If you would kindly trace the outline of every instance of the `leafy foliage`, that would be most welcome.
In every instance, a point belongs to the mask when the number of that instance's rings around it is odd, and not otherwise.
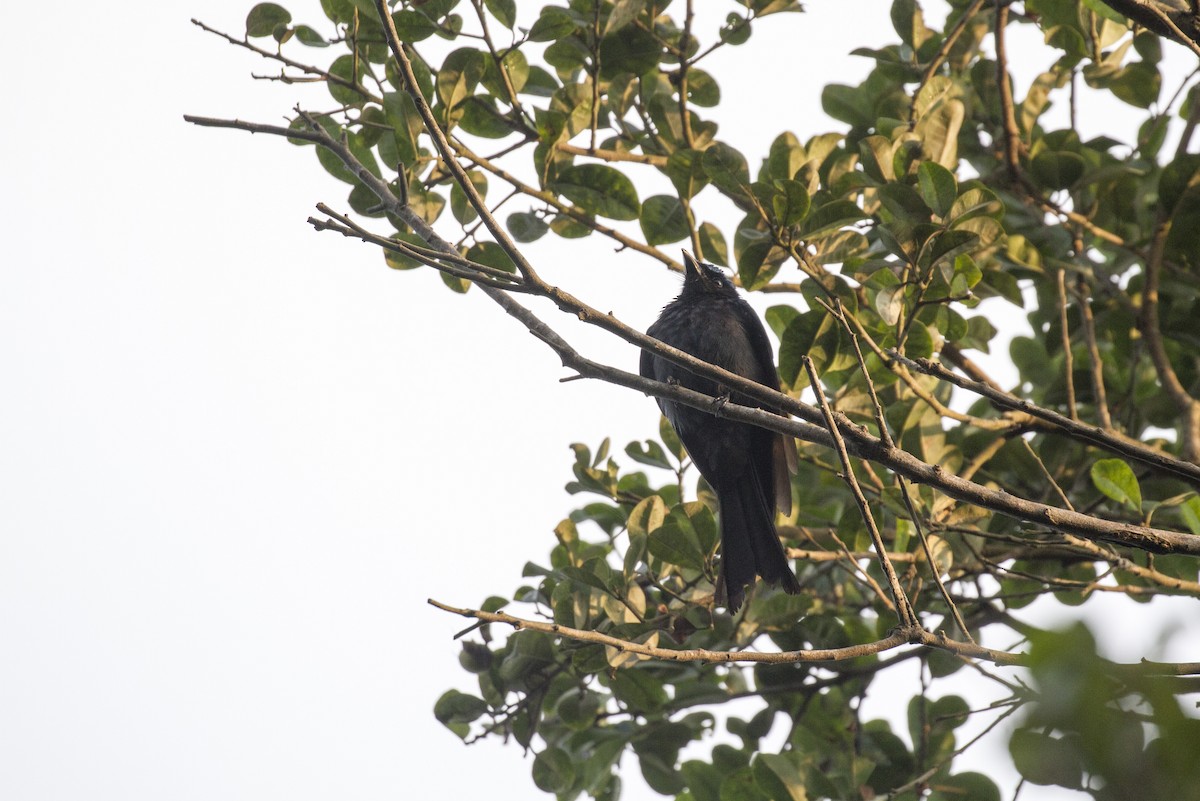
[[[435,118],[489,209],[507,202],[505,226],[517,242],[599,235],[671,265],[661,246],[686,240],[705,259],[732,268],[743,288],[782,294],[766,317],[778,340],[783,389],[798,398],[807,386],[801,359],[810,357],[839,412],[878,433],[874,390],[896,444],[937,471],[1060,508],[1095,510],[1131,526],[1154,523],[1200,534],[1197,486],[1154,462],[1200,457],[1196,325],[1200,157],[1166,145],[1173,115],[1195,126],[1200,95],[1190,76],[1178,88],[1164,85],[1159,39],[1097,2],[1026,1],[1019,20],[990,3],[952,0],[943,28],[930,27],[917,0],[893,1],[894,45],[854,51],[875,64],[861,85],[826,85],[820,103],[840,129],[806,140],[782,131],[764,153],[746,154],[721,137],[716,111],[729,87],[703,68],[712,49],[743,46],[773,15],[801,10],[791,0],[745,0],[705,31],[682,0],[565,0],[529,15],[512,0],[415,0],[394,5],[392,20]],[[1135,676],[1100,659],[1085,628],[1051,633],[1013,615],[1041,597],[1081,605],[1100,587],[1138,602],[1160,593],[1200,594],[1197,560],[1182,554],[1148,555],[961,503],[929,486],[906,485],[860,461],[853,467],[924,628],[956,634],[956,613],[976,640],[1027,641],[1033,688],[1010,684],[1012,696],[989,710],[935,687],[967,661],[949,652],[915,648],[823,664],[723,665],[655,660],[619,647],[528,629],[501,637],[489,623],[463,644],[461,664],[478,682],[477,695],[449,690],[433,709],[438,720],[464,739],[501,736],[535,752],[533,782],[561,798],[617,799],[630,762],[656,792],[685,801],[1001,797],[994,777],[955,769],[968,720],[1025,710],[1008,748],[1025,781],[1086,790],[1097,798],[1195,797],[1197,721],[1181,712],[1172,678]],[[549,558],[530,562],[515,593],[483,602],[485,613],[519,604],[555,624],[667,649],[785,650],[836,648],[881,639],[896,620],[864,521],[827,447],[802,444],[793,511],[780,530],[798,558],[806,594],[793,598],[762,587],[735,618],[712,604],[718,534],[711,491],[692,485],[686,454],[665,422],[657,437],[627,446],[632,471],[607,452],[576,444],[570,491],[589,500],[559,523]],[[259,3],[248,14],[245,35],[287,47],[348,49],[309,73],[322,76],[335,109],[316,117],[372,175],[389,182],[427,223],[449,212],[464,230],[459,251],[474,263],[513,272],[513,260],[478,224],[479,211],[433,147],[369,0],[322,0],[336,34],[320,35],[277,4]],[[1019,401],[1111,434],[1119,446],[980,398],[966,409],[945,383],[898,358],[939,360],[986,383],[965,352],[994,347],[996,312],[1026,317],[1031,333],[1010,342]],[[1114,97],[1143,119],[1135,142],[1083,137],[1072,123],[1056,128],[1046,112],[1076,94]],[[911,689],[907,732],[862,715],[862,700],[889,667],[916,659],[928,684]],[[998,46],[1007,26],[1036,25],[1044,36],[1046,69],[1027,86],[1013,86]],[[321,166],[351,186],[348,203],[359,215],[385,217],[397,242],[422,242],[328,146],[315,147]],[[721,198],[734,213],[712,222],[697,215],[703,199]],[[388,266],[408,270],[419,261],[388,251]],[[469,280],[443,274],[452,290],[467,292]],[[801,272],[794,284],[778,280],[784,268]],[[494,139],[499,156],[478,155]]]

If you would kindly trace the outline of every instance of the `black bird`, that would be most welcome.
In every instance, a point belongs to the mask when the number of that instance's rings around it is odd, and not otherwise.
[[[776,508],[786,514],[791,510],[790,472],[795,470],[796,458],[794,440],[752,425],[719,417],[712,413],[660,398],[657,403],[679,436],[701,474],[716,492],[719,506],[722,559],[717,585],[718,599],[724,594],[729,610],[736,611],[744,600],[744,586],[753,584],[756,574],[794,595],[801,590],[779,539],[774,522]],[[717,267],[697,260],[684,250],[685,278],[681,294],[667,306],[646,334],[691,355],[776,390],[780,386],[767,334],[755,311],[738,294],[730,279]],[[671,383],[739,404],[761,407],[760,403],[644,350],[641,355],[640,372],[643,377]]]

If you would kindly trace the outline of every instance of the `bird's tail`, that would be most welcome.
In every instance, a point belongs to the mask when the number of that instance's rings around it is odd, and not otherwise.
[[[718,580],[718,589],[723,588],[729,610],[734,613],[743,604],[745,587],[754,584],[756,574],[771,584],[780,584],[786,592],[797,595],[801,590],[780,540],[774,523],[775,509],[764,497],[757,482],[744,480],[718,495],[720,519],[722,558]]]

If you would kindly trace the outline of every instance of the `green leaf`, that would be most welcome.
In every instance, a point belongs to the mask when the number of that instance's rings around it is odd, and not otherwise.
[[[1181,515],[1185,524],[1193,535],[1200,535],[1200,499],[1195,494],[1180,505],[1180,509]]]
[[[509,231],[516,241],[522,243],[529,243],[541,238],[549,229],[549,225],[539,216],[531,212],[519,212],[510,215],[506,221]]]
[[[694,67],[688,71],[688,100],[693,105],[706,108],[718,106],[720,99],[720,88],[716,81],[706,72]]]
[[[484,4],[487,9],[505,28],[510,29],[514,27],[516,19],[516,4],[515,0],[484,0]]]
[[[1063,151],[1044,151],[1032,158],[1031,171],[1040,184],[1051,190],[1058,190],[1070,188],[1083,176],[1086,166],[1082,157],[1075,153]]]
[[[361,84],[361,74],[362,64],[356,61],[352,55],[347,54],[339,57],[329,66],[329,74],[340,79],[350,85],[328,80],[327,85],[330,95],[338,102],[344,105],[353,106],[361,105],[366,99],[362,93],[351,87]]]
[[[677,197],[670,195],[657,195],[646,199],[641,206],[640,222],[646,243],[650,245],[661,245],[679,241],[688,237],[690,233],[687,217],[684,207]]]
[[[636,535],[652,535],[662,526],[667,514],[667,509],[660,495],[652,495],[639,502],[629,514],[627,525],[630,532]]]
[[[1082,769],[1078,752],[1064,739],[1026,729],[1014,731],[1009,743],[1009,749],[1018,772],[1029,782],[1042,785],[1054,785],[1073,788],[1081,787]]]
[[[958,190],[957,181],[951,172],[936,162],[925,161],[920,164],[917,171],[920,191],[922,197],[927,205],[940,217],[945,218],[950,211],[957,196]]]
[[[610,13],[604,29],[602,35],[606,37],[619,31],[635,20],[645,6],[645,0],[616,0]]]
[[[487,704],[481,698],[463,693],[457,690],[448,690],[435,702],[434,713],[438,721],[448,726],[453,723],[471,723],[487,711]]]
[[[777,754],[759,753],[753,763],[752,770],[756,784],[774,801],[806,801],[807,797],[804,778],[796,751]]]
[[[307,46],[314,47],[327,47],[330,43],[319,32],[307,25],[299,25],[294,28],[296,37],[299,41]]]
[[[773,197],[773,210],[777,221],[782,225],[790,227],[803,221],[809,212],[811,201],[806,187],[798,181],[785,179],[776,182],[776,186],[783,194]]]
[[[389,268],[400,270],[414,269],[423,265],[402,254],[388,250],[384,250],[385,262]],[[427,247],[426,243],[413,233],[395,233],[389,238],[422,247]]]
[[[450,203],[452,214],[460,224],[470,223],[479,216],[471,204],[466,194],[456,181],[451,187],[450,196]],[[475,189],[482,198],[486,196],[488,184],[486,176],[480,171],[474,170],[467,173],[468,177]]]
[[[749,170],[746,159],[738,150],[724,143],[717,142],[704,151],[702,159],[703,169],[713,184],[725,192],[738,196],[745,196],[750,182]]]
[[[452,110],[470,96],[483,76],[485,65],[483,53],[471,48],[460,48],[447,56],[442,67],[437,74],[436,88],[438,97],[446,108]]]
[[[1113,458],[1100,460],[1093,464],[1090,473],[1094,486],[1112,500],[1126,505],[1135,511],[1141,511],[1142,497],[1138,480],[1127,463],[1120,459]]]
[[[600,49],[601,78],[612,78],[622,73],[631,73],[635,75],[643,75],[657,66],[662,55],[662,47],[652,32],[636,27],[625,29],[618,34],[606,35],[600,42]]]
[[[893,168],[893,144],[888,138],[880,135],[874,135],[863,138],[859,143],[859,150],[864,171],[874,180],[880,182],[894,181],[896,177]]]
[[[1148,109],[1155,104],[1160,95],[1162,78],[1160,72],[1153,64],[1145,62],[1136,62],[1121,70],[1109,83],[1108,87],[1117,98],[1137,108]]]
[[[703,568],[704,558],[694,533],[683,528],[678,518],[672,515],[646,542],[650,554],[667,563],[690,569],[699,570]]]
[[[417,11],[405,9],[395,12],[392,16],[398,37],[405,43],[414,43],[425,40],[437,32],[437,24],[424,14]]]
[[[579,23],[576,19],[567,9],[555,6],[546,6],[542,10],[540,15],[531,28],[529,34],[529,40],[536,42],[549,42],[556,41],[572,33]]]
[[[517,130],[514,122],[499,111],[494,100],[483,94],[467,98],[461,106],[462,114],[458,125],[466,132],[483,138],[498,139],[507,136]]]
[[[562,195],[588,213],[619,220],[638,220],[640,205],[636,190],[631,180],[624,174],[612,167],[600,164],[586,164],[563,168],[551,185],[552,190]]]
[[[752,243],[743,249],[738,258],[738,275],[743,287],[749,292],[760,288],[770,282],[781,266],[781,258],[770,258],[774,245],[769,241],[762,241]]]
[[[975,772],[965,772],[951,776],[935,778],[930,783],[931,793],[925,801],[1001,801],[1001,793],[994,781],[983,774]]]
[[[845,200],[835,200],[819,207],[809,214],[801,231],[801,238],[808,241],[832,234],[867,217],[865,213],[858,205],[851,201]]]
[[[712,223],[704,221],[698,230],[701,248],[701,253],[695,255],[701,259],[717,265],[728,267],[728,252],[726,242],[721,231]]]
[[[565,793],[575,781],[575,764],[569,754],[557,747],[550,747],[535,756],[532,772],[533,781],[538,788],[547,793]]]
[[[271,36],[278,25],[287,25],[292,19],[291,13],[281,6],[274,3],[261,3],[254,6],[248,14],[246,20],[246,36],[251,37],[260,37]]]
[[[749,20],[735,13],[731,13],[727,15],[725,24],[719,30],[719,38],[726,43],[735,46],[746,43],[751,33],[751,28]]]
[[[891,19],[894,29],[903,42],[914,49],[919,49],[932,34],[924,23],[922,10],[917,0],[894,0],[891,10]]]
[[[467,250],[466,257],[475,262],[511,273],[515,273],[517,269],[510,257],[498,243],[486,241],[477,243]]]
[[[870,103],[860,89],[838,84],[829,84],[822,89],[821,101],[823,110],[832,118],[859,128],[868,128],[874,124],[874,116]]]

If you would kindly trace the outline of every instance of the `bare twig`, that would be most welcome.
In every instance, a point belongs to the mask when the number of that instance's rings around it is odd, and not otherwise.
[[[908,126],[911,131],[916,125],[915,114],[917,99],[921,91],[938,71],[948,56],[950,51],[968,24],[979,11],[987,0],[974,0],[971,5],[962,12],[960,18],[948,33],[924,71],[917,85],[912,91],[909,112]]]
[[[1174,369],[1167,354],[1159,320],[1159,285],[1167,236],[1170,229],[1170,221],[1161,221],[1155,231],[1151,246],[1151,253],[1145,268],[1145,285],[1141,313],[1140,328],[1160,382],[1181,415],[1183,452],[1185,457],[1195,463],[1200,457],[1200,403],[1187,392]],[[1160,211],[1160,218],[1165,213]]]
[[[756,663],[779,664],[837,662],[880,653],[908,644],[920,645],[948,651],[967,658],[984,660],[1004,665],[1024,664],[1025,656],[958,642],[916,627],[898,629],[886,638],[868,643],[841,648],[776,652],[740,651],[713,651],[705,649],[670,649],[633,642],[592,631],[577,629],[556,624],[522,618],[504,613],[453,607],[429,598],[428,603],[447,612],[490,623],[506,624],[518,629],[534,630],[577,641],[599,644],[661,660],[718,663]]]
[[[911,359],[889,350],[889,357],[903,361],[913,368],[985,397],[1002,408],[1020,411],[1051,424],[1069,434],[1092,443],[1114,453],[1129,457],[1158,470],[1200,486],[1200,466],[1179,459],[1112,431],[1108,431],[1077,421],[985,384],[962,377],[927,359]]]
[[[901,496],[911,522],[916,530],[936,585],[961,632],[968,642],[975,642],[958,609],[947,591],[943,582],[923,525],[910,496],[907,484],[902,476],[896,476]],[[835,297],[832,308],[822,302],[840,323],[849,336],[855,353],[860,372],[863,376],[872,405],[876,423],[882,441],[889,447],[894,447],[894,442],[889,429],[884,412],[868,369],[856,335],[847,318],[839,300]]]
[[[822,388],[811,358],[806,355],[801,360],[809,376],[810,384],[815,394],[836,451],[843,466],[843,477],[851,491],[875,547],[880,564],[889,586],[901,627],[919,626],[918,619],[899,582],[893,566],[888,558],[886,548],[869,506],[855,476],[846,446]]]
[[[1112,419],[1109,411],[1103,371],[1103,363],[1096,335],[1095,322],[1090,303],[1090,292],[1082,277],[1077,283],[1076,292],[1082,320],[1085,343],[1089,354],[1090,373],[1098,422],[1101,429],[1108,431],[1113,429]]]
[[[1065,286],[1065,271],[1061,268],[1056,271],[1056,281],[1061,331],[1062,350],[1064,359],[1064,368],[1067,399],[1068,416],[1073,420],[1079,420],[1076,402],[1073,373],[1073,356],[1067,310],[1067,294]]]
[[[995,26],[995,39],[997,82],[1000,98],[1004,148],[1003,149],[1004,160],[1011,179],[1016,183],[1020,183],[1022,177],[1020,167],[1020,136],[1015,114],[1012,87],[1008,72],[1008,62],[1005,38],[1009,17],[1009,0],[995,0],[996,13]]]

